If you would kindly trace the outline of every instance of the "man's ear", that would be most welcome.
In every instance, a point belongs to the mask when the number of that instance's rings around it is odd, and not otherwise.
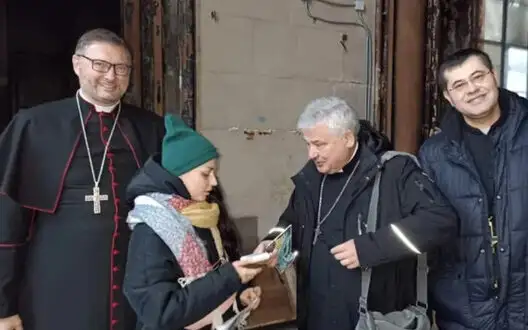
[[[499,83],[498,83],[500,80],[500,76],[496,70],[494,69],[493,68],[492,73],[493,74],[496,84],[499,85]]]
[[[78,56],[77,55],[73,55],[72,58],[72,62],[73,70],[77,76],[79,76],[80,66],[80,60]]]
[[[443,97],[452,105],[450,106],[454,106],[453,100],[448,91],[446,90],[443,91]]]
[[[353,131],[347,130],[344,135],[344,137],[346,141],[346,147],[350,148],[354,147],[354,146],[356,142],[356,136],[351,132]]]

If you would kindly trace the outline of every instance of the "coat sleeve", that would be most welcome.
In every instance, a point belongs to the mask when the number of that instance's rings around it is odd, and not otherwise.
[[[17,309],[20,283],[22,276],[24,257],[24,247],[29,238],[30,229],[32,220],[33,211],[28,210],[21,207],[5,195],[0,195],[0,297],[0,319],[14,315],[18,313]]]
[[[404,217],[399,221],[394,223],[411,243],[421,252],[427,252],[436,247],[446,243],[456,235],[457,229],[457,215],[433,182],[411,159],[405,161],[401,173],[395,182],[399,196],[400,212]],[[371,267],[411,256],[415,253],[397,236],[390,226],[386,226],[373,233],[364,234],[355,239],[355,244],[360,265],[364,267]],[[383,195],[380,190],[380,202]]]
[[[31,147],[28,141],[26,132],[28,131],[29,123],[28,117],[26,116],[24,111],[18,112],[5,129],[0,136],[0,194],[4,194],[8,195],[19,203],[18,196],[18,190],[23,181],[24,177],[21,177],[19,173],[28,156],[27,153],[31,151]]]
[[[293,237],[299,237],[296,232],[296,231],[300,230],[297,219],[295,208],[295,195],[296,193],[294,189],[291,195],[288,204],[286,208],[280,216],[276,226],[270,230],[263,240],[272,240],[276,237],[286,228],[290,225],[292,225]],[[292,245],[293,250],[298,249],[298,242],[293,238]]]
[[[423,172],[424,172],[434,181],[436,181],[435,174],[432,170],[430,164],[429,159],[428,161],[426,146],[422,146],[419,151],[418,154],[418,158],[420,163],[422,167]]]
[[[165,129],[164,122],[163,118],[159,118],[155,123],[156,128],[155,129],[156,138],[157,148],[154,153],[161,153],[162,149],[162,144],[165,133]]]
[[[183,277],[183,273],[169,249],[150,227],[144,224],[140,224],[135,227],[130,240],[127,265],[123,287],[124,294],[137,315],[139,321],[148,329],[166,330],[181,329],[198,321],[215,309],[241,288],[242,284],[234,267],[230,264],[226,264],[213,271],[182,288],[178,282],[178,278]]]

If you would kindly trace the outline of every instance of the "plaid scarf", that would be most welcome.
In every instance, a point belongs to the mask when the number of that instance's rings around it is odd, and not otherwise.
[[[138,223],[145,223],[159,236],[170,249],[184,273],[184,277],[177,280],[179,284],[183,287],[206,274],[215,267],[208,260],[207,251],[201,240],[197,235],[193,227],[210,229],[213,237],[220,261],[227,261],[227,255],[224,250],[218,228],[219,214],[219,205],[214,203],[196,202],[178,196],[158,193],[150,193],[136,198],[134,202],[134,208],[128,213],[127,222],[132,230]],[[231,307],[237,310],[235,298],[236,293],[213,311],[200,320],[185,328],[189,330],[197,330],[209,325],[214,329],[221,325],[223,321],[222,315]]]
[[[226,258],[218,228],[219,208],[217,204],[187,200],[179,196],[157,193],[150,193],[136,198],[134,207],[129,213],[127,222],[132,230],[138,223],[145,223],[159,236],[170,249],[177,260],[186,278],[191,280],[201,276],[213,269],[213,265],[209,262],[205,246],[194,230],[193,226],[200,228],[207,228],[211,230],[219,257]]]

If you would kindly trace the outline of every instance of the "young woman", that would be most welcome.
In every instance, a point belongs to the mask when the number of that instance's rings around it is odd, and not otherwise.
[[[218,155],[216,148],[207,139],[187,126],[177,117],[167,116],[165,120],[166,131],[161,156],[153,156],[132,180],[127,190],[128,199],[134,205],[126,221],[132,229],[128,255],[128,259],[123,288],[125,295],[138,316],[138,329],[161,330],[194,329],[213,329],[246,305],[256,309],[260,300],[260,288],[249,288],[245,285],[262,270],[239,262],[239,240],[218,196],[210,196],[217,186],[216,171]]]

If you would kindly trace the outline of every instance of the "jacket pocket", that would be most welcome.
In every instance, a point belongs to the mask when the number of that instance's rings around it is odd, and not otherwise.
[[[432,295],[430,298],[431,302],[431,307],[435,310],[437,319],[447,321],[459,321],[464,320],[466,324],[470,324],[472,319],[472,314],[470,306],[469,297],[466,281],[466,273],[463,265],[457,265],[449,269],[444,269],[441,273],[431,274],[429,278],[430,288]]]

